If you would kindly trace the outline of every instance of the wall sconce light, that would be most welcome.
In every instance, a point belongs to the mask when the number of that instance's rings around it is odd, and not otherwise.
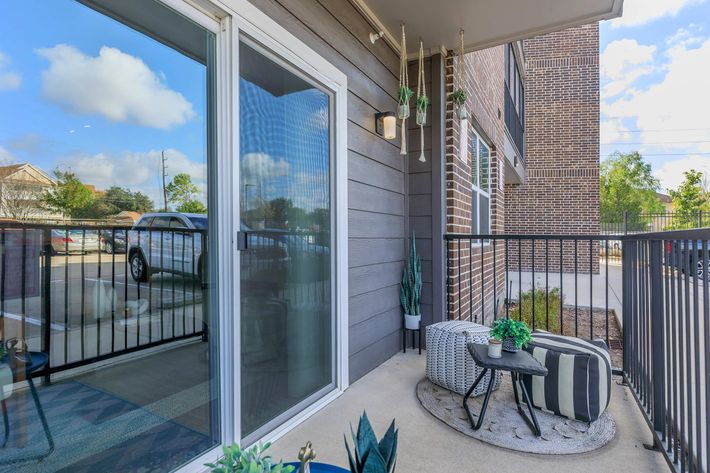
[[[388,140],[396,139],[396,116],[394,112],[389,111],[375,114],[376,128],[376,133],[381,136]]]

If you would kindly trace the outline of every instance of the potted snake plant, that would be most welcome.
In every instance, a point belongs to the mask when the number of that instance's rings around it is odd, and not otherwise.
[[[405,328],[413,330],[419,329],[421,320],[421,315],[420,304],[422,281],[421,268],[421,260],[416,250],[416,241],[415,236],[413,233],[409,257],[407,265],[403,273],[400,291],[400,301],[404,312]]]

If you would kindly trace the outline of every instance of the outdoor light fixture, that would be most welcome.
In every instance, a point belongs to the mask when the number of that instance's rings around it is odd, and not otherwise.
[[[375,114],[376,128],[376,133],[386,139],[391,140],[396,138],[396,116],[394,112],[389,111]]]

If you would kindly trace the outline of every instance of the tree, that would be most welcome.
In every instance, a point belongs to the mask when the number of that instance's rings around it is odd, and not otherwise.
[[[63,171],[56,169],[54,173],[57,181],[57,183],[53,188],[46,191],[42,197],[42,203],[52,210],[60,212],[66,216],[75,217],[79,213],[81,209],[88,206],[94,199],[93,193],[70,171]]]
[[[111,186],[99,199],[113,205],[117,209],[116,214],[120,211],[132,211],[142,213],[151,212],[154,207],[153,201],[146,195],[138,191],[134,192],[117,186]]]
[[[196,200],[195,197],[199,190],[197,186],[192,181],[191,176],[185,173],[180,173],[175,175],[171,182],[166,187],[167,198],[169,202],[177,204],[181,206]]]
[[[207,214],[207,207],[201,202],[197,200],[190,200],[179,205],[176,209],[177,212],[186,213]]]
[[[669,191],[673,201],[673,206],[676,213],[679,214],[674,223],[674,228],[690,228],[694,227],[697,221],[698,212],[705,212],[710,210],[710,202],[707,194],[703,186],[703,173],[692,169],[684,172],[684,179],[677,189]]]
[[[631,222],[635,221],[641,213],[658,213],[663,211],[663,206],[656,193],[660,187],[660,182],[652,174],[650,164],[646,163],[638,152],[628,153],[617,153],[601,163],[600,174],[601,222],[620,222],[626,212]]]
[[[41,215],[42,211],[40,204],[44,189],[42,187],[20,181],[12,181],[0,183],[0,210],[5,216],[22,221]]]

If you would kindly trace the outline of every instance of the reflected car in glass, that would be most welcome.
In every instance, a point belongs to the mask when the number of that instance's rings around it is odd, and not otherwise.
[[[147,282],[152,275],[158,273],[167,273],[196,278],[203,282],[202,257],[203,241],[206,237],[208,221],[207,214],[192,214],[173,212],[145,213],[128,233],[128,250],[129,266],[132,278],[137,282]]]
[[[99,233],[94,230],[79,230],[81,229],[66,230],[54,229],[51,233],[51,241],[52,249],[54,254],[86,254],[90,252],[98,252],[100,247],[99,240]]]

